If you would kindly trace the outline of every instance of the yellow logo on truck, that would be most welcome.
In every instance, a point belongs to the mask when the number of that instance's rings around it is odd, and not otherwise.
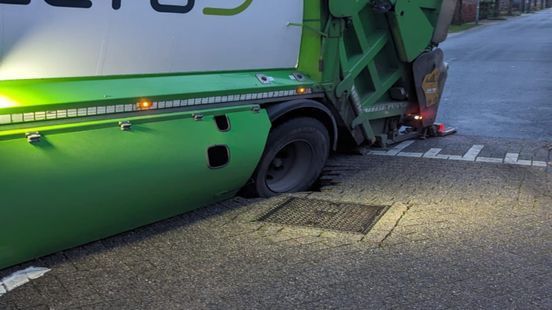
[[[438,103],[440,98],[441,93],[439,85],[440,83],[441,71],[439,68],[435,68],[432,72],[425,76],[422,86],[426,99],[426,106],[429,107]]]

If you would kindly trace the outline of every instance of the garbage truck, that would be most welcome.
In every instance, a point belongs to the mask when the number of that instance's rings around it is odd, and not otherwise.
[[[0,269],[159,221],[242,193],[264,197],[309,189],[318,178],[330,153],[344,146],[391,144],[433,132],[436,114],[448,71],[439,43],[445,40],[455,5],[455,0],[136,0],[0,0]]]

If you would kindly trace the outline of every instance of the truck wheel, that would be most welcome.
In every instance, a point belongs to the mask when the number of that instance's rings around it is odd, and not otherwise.
[[[330,140],[328,131],[322,123],[312,118],[295,118],[282,123],[271,131],[264,154],[252,178],[252,182],[244,188],[244,193],[248,196],[270,197],[278,194],[302,191],[308,190],[314,183],[322,172],[330,152]]]

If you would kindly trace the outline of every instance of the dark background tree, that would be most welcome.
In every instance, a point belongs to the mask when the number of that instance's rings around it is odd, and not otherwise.
[[[499,17],[500,15],[500,8],[501,0],[495,0],[494,3],[494,15],[495,17]]]
[[[453,24],[462,24],[464,23],[463,16],[463,0],[460,0],[456,1],[456,7],[454,16],[453,20]]]

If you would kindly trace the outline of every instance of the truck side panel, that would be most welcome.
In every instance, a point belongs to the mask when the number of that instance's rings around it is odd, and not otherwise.
[[[82,128],[50,132],[44,128],[40,143],[29,144],[22,134],[0,140],[0,186],[2,193],[0,200],[0,269],[27,260],[102,238],[185,212],[210,203],[233,196],[252,174],[263,151],[270,127],[270,122],[265,111],[247,107],[202,111],[203,120],[194,120],[191,112],[167,115],[163,114],[135,120],[129,118],[133,125],[131,131],[120,131],[117,120],[106,123],[82,125]],[[229,152],[229,163],[219,168],[209,168],[208,149],[214,146],[226,146]],[[230,127],[227,131],[221,131],[213,120],[216,115],[227,115]]]
[[[36,0],[24,5],[12,3],[0,3],[0,25],[3,29],[0,36],[0,80],[20,79],[172,73],[289,68],[295,67],[298,60],[302,27],[289,27],[288,23],[300,23],[303,19],[303,1],[291,0],[273,0],[251,1],[240,0],[220,1],[168,1],[179,5],[155,7],[155,1],[122,1],[121,8],[113,9],[111,1],[93,1],[90,7],[69,7],[73,1],[67,1],[65,6],[52,6],[42,0]],[[242,9],[233,11],[213,10],[213,7],[233,8],[241,5]]]

